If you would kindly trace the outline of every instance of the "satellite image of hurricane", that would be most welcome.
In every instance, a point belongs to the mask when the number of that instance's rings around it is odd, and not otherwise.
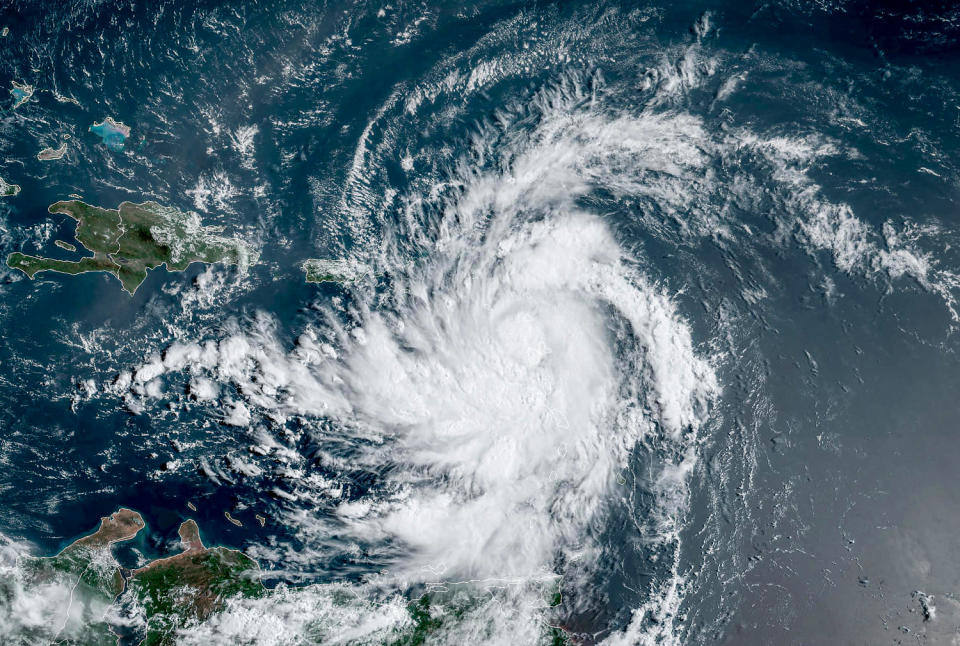
[[[0,0],[0,646],[305,646],[807,646],[960,645],[960,4],[901,0],[586,1],[433,0]]]

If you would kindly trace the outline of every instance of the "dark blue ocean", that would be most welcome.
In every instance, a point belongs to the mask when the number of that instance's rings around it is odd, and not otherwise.
[[[148,529],[115,553],[126,568],[175,552],[178,524],[194,517],[206,543],[242,550],[260,563],[265,584],[281,591],[260,604],[231,604],[215,622],[182,631],[175,643],[388,643],[405,629],[404,604],[430,589],[457,590],[473,602],[426,643],[547,644],[557,630],[575,644],[949,644],[960,638],[960,500],[956,483],[960,413],[960,10],[950,3],[896,2],[178,2],[7,2],[0,3],[0,119],[0,179],[21,191],[0,199],[0,251],[77,259],[53,241],[74,242],[74,222],[46,208],[71,196],[104,207],[150,200],[195,214],[256,250],[249,268],[197,262],[181,273],[155,268],[132,297],[107,273],[26,275],[3,265],[0,280],[0,576],[17,577],[16,554],[53,555],[121,506],[141,512]],[[9,596],[0,606],[0,642],[15,644],[34,600]],[[351,276],[338,282],[307,283],[302,263],[310,258],[341,263]],[[129,127],[129,136],[105,140],[90,127],[108,117]],[[39,151],[63,145],[64,157],[42,162]],[[330,600],[347,589],[353,605]],[[561,604],[544,603],[559,588]]]

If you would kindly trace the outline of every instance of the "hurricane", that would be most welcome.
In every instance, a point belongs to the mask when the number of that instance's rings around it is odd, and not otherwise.
[[[461,594],[487,596],[468,625],[448,637],[511,644],[521,635],[535,642],[552,627],[547,600],[555,588],[571,596],[570,611],[591,612],[589,589],[603,559],[615,558],[601,538],[611,513],[633,518],[641,545],[629,550],[655,550],[669,565],[644,594],[663,594],[679,585],[673,560],[687,474],[696,458],[693,446],[719,388],[709,357],[695,350],[690,331],[665,288],[645,277],[641,263],[617,240],[615,227],[581,200],[595,191],[634,195],[646,172],[670,172],[698,151],[682,139],[666,150],[658,145],[673,129],[697,128],[685,118],[630,118],[587,105],[581,78],[541,92],[534,103],[477,130],[468,153],[440,173],[442,183],[403,197],[403,219],[381,224],[383,244],[373,245],[367,262],[383,289],[357,283],[351,305],[324,309],[288,350],[275,336],[268,314],[254,328],[204,343],[175,344],[122,380],[133,395],[150,396],[151,385],[163,372],[187,372],[193,392],[203,380],[228,381],[241,396],[229,413],[237,424],[251,424],[251,415],[311,420],[314,449],[337,470],[365,473],[370,489],[345,500],[299,485],[292,495],[325,508],[326,514],[297,513],[287,521],[303,535],[307,549],[294,557],[329,559],[358,548],[370,554],[368,567],[382,567],[365,585],[388,591],[420,586],[470,590]],[[644,485],[626,478],[641,447],[646,449]],[[619,171],[628,160],[653,152],[641,166]],[[523,121],[535,115],[541,123],[525,133]],[[641,489],[655,501],[649,505],[636,499]]]

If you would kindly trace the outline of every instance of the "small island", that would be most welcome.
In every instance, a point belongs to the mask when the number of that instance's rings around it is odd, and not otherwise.
[[[71,103],[75,105],[80,106],[80,104],[78,100],[72,97],[65,96],[60,94],[59,92],[53,91],[53,95],[56,100],[61,103]]]
[[[33,86],[26,84],[21,84],[15,81],[12,81],[12,88],[10,91],[14,98],[14,103],[11,109],[16,109],[31,98],[34,92]]]
[[[107,148],[113,151],[121,151],[124,147],[125,140],[129,137],[131,131],[130,127],[108,116],[102,121],[98,123],[96,122],[90,126],[89,131],[100,137]]]
[[[21,189],[19,185],[14,184],[10,184],[6,182],[0,177],[0,197],[5,197],[14,196],[19,193]]]
[[[302,268],[305,273],[305,281],[309,283],[335,282],[340,283],[351,283],[373,274],[366,265],[357,261],[348,259],[308,259],[302,263]]]
[[[37,160],[44,161],[57,160],[62,158],[67,151],[67,143],[63,142],[58,148],[46,147],[37,154]]]
[[[37,273],[49,271],[73,275],[89,272],[106,272],[116,277],[126,292],[132,296],[146,278],[148,271],[164,264],[169,271],[183,271],[194,262],[235,264],[243,271],[257,258],[249,246],[239,239],[220,236],[221,228],[203,225],[195,213],[187,213],[152,202],[137,204],[123,201],[117,209],[107,209],[72,200],[54,203],[48,209],[49,213],[66,215],[77,221],[75,239],[92,254],[77,261],[68,261],[14,252],[7,257],[7,265],[23,272],[32,279]]]
[[[67,251],[76,252],[76,246],[61,240],[57,239],[58,240],[54,240],[55,245]]]

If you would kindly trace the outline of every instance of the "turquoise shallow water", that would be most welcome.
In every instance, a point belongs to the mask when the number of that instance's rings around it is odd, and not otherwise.
[[[125,127],[121,124],[115,125],[105,120],[97,124],[91,125],[89,131],[101,138],[105,147],[114,152],[123,150],[125,140],[129,135],[129,129]]]
[[[262,563],[268,585],[344,584],[364,599],[414,598],[430,585],[466,585],[495,601],[496,614],[470,616],[437,643],[527,643],[530,626],[556,625],[579,643],[851,643],[946,642],[954,636],[956,407],[958,129],[957,12],[949,6],[797,3],[154,3],[8,3],[0,9],[0,85],[29,84],[32,97],[14,89],[0,106],[0,177],[23,190],[0,201],[0,249],[76,259],[53,240],[73,241],[73,221],[47,214],[47,205],[72,195],[105,207],[150,200],[188,210],[255,247],[260,260],[247,270],[195,264],[182,274],[155,269],[132,298],[104,274],[26,276],[0,269],[0,529],[12,553],[54,553],[121,505],[143,513],[149,531],[117,554],[126,567],[170,553],[179,522],[195,517],[207,542],[242,549]],[[362,625],[380,610],[334,620],[311,608],[251,608],[279,643],[297,643],[302,616],[319,617],[324,644],[338,621]],[[302,262],[308,258],[350,259],[366,278],[346,285],[305,283]],[[539,585],[562,580],[563,603],[544,610]],[[65,141],[66,156],[44,163],[36,153]],[[93,126],[107,116],[129,127]]]

